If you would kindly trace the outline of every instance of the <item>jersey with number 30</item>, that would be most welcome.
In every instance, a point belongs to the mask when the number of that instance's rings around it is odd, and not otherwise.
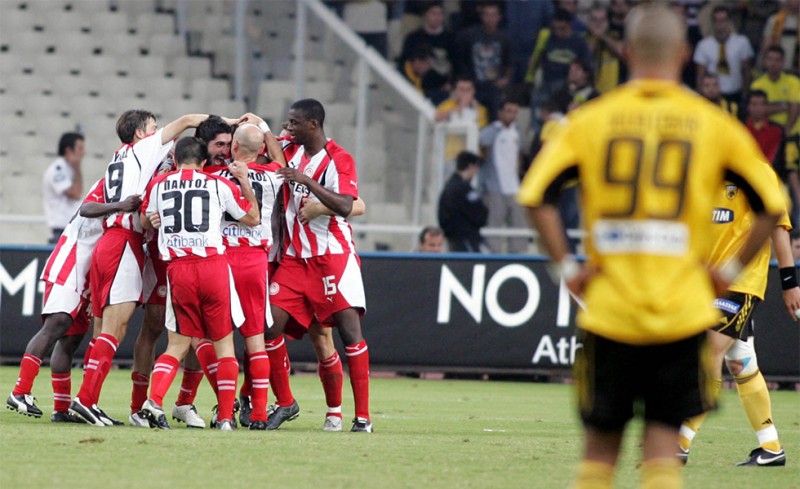
[[[118,202],[134,195],[142,195],[151,179],[162,161],[167,155],[172,147],[172,140],[166,144],[161,144],[163,128],[131,145],[126,143],[115,153],[113,161],[106,168],[104,190],[106,202],[111,203]],[[108,215],[103,223],[105,228],[119,227],[142,233],[140,221],[136,212],[121,212]]]
[[[718,314],[712,306],[714,295],[705,264],[712,244],[710,235],[712,203],[724,178],[735,183],[749,198],[752,209],[779,216],[783,204],[772,183],[757,165],[763,158],[757,145],[744,126],[689,90],[669,81],[637,79],[577,109],[553,140],[547,142],[523,181],[517,198],[520,204],[531,207],[553,202],[564,182],[577,178],[581,185],[583,222],[588,234],[585,244],[588,264],[598,269],[585,290],[586,310],[580,312],[577,319],[579,327],[615,341],[633,344],[654,344],[671,342],[697,334],[717,322]]]
[[[141,208],[147,214],[157,211],[162,222],[158,232],[158,244],[159,252],[163,260],[168,261],[174,258],[189,256],[208,257],[224,253],[225,248],[221,234],[220,225],[223,213],[227,212],[236,219],[242,218],[253,207],[242,195],[238,188],[226,179],[193,170],[183,169],[161,175],[152,180],[146,192]]]

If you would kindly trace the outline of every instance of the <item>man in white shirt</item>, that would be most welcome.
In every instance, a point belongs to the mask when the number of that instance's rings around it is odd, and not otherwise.
[[[71,132],[63,134],[60,138],[58,148],[58,158],[46,170],[43,177],[43,200],[46,223],[53,233],[47,242],[55,244],[80,205],[83,197],[82,178],[80,164],[85,153],[84,136],[78,133]]]
[[[693,60],[696,65],[697,85],[699,87],[705,73],[710,72],[718,75],[723,97],[741,107],[741,100],[748,90],[751,82],[751,71],[754,52],[749,42],[745,36],[733,32],[733,24],[729,10],[723,4],[712,8],[712,21],[713,35],[705,38],[699,42],[695,51]]]
[[[488,223],[489,227],[506,227],[525,228],[527,222],[521,208],[514,199],[520,185],[519,169],[520,165],[520,133],[515,122],[519,107],[515,102],[505,101],[498,112],[498,119],[480,131],[480,144],[486,154],[486,164],[482,165],[479,178],[484,200],[489,210]],[[528,239],[524,237],[508,239],[508,252],[518,254],[526,252],[528,247]],[[503,238],[492,238],[487,241],[493,253],[503,253]]]

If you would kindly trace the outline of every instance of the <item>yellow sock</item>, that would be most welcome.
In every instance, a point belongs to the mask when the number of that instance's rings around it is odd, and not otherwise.
[[[750,422],[751,426],[756,433],[761,447],[774,452],[780,451],[781,447],[776,429],[773,424],[769,391],[760,370],[752,374],[741,376],[735,376],[739,398]]]
[[[693,439],[700,428],[708,413],[703,413],[694,417],[684,420],[680,429],[679,436],[679,445],[684,451],[688,451],[690,449]],[[712,385],[713,393],[712,391],[713,398],[717,398],[721,389],[721,379],[715,379]]]
[[[614,467],[610,464],[594,461],[583,460],[579,465],[577,477],[572,486],[572,489],[609,489],[613,487],[613,479]]]
[[[641,469],[641,489],[681,489],[683,486],[683,481],[681,476],[682,464],[678,459],[672,458],[661,458],[657,459],[653,459],[643,462]]]

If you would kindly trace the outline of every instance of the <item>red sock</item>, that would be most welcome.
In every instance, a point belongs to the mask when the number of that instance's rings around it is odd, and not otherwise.
[[[252,375],[251,370],[249,365],[250,359],[249,355],[245,352],[241,363],[241,367],[244,373],[244,379],[239,392],[240,397],[252,397]]]
[[[194,403],[199,385],[203,378],[203,371],[188,370],[184,369],[182,381],[178,398],[177,397],[176,405],[182,406],[183,405],[190,405]]]
[[[131,403],[130,408],[132,414],[138,412],[147,398],[147,392],[149,384],[149,378],[147,375],[134,371],[131,374],[131,378],[133,386],[132,388]]]
[[[90,406],[97,403],[99,398],[103,383],[110,370],[115,353],[118,346],[118,342],[112,335],[106,334],[101,334],[96,340],[90,356],[87,363],[85,376],[78,395],[83,405]]]
[[[283,335],[282,337],[266,342],[266,350],[269,356],[270,368],[270,384],[276,397],[276,404],[284,407],[292,405],[295,401],[291,390],[289,378],[290,368],[290,363]]]
[[[341,418],[342,393],[343,385],[343,369],[341,359],[336,351],[332,356],[318,364],[318,371],[325,395],[327,407],[328,407],[327,416],[333,415]]]
[[[209,341],[203,339],[195,348],[195,352],[202,369],[206,376],[215,394],[217,394],[217,375],[218,363],[213,344]]]
[[[353,392],[355,405],[356,417],[370,419],[369,412],[369,355],[366,341],[362,340],[361,342],[351,345],[345,347],[345,353],[347,357],[351,384]]]
[[[84,355],[82,366],[85,375],[89,359],[95,343],[95,339],[90,339]]]
[[[12,395],[18,395],[31,394],[32,385],[39,372],[42,361],[38,357],[25,353],[20,364],[20,372]]]
[[[67,412],[71,401],[71,373],[67,373],[61,374],[53,372],[51,375],[51,380],[54,396],[54,412]]]
[[[267,417],[266,410],[269,386],[270,366],[269,357],[265,351],[249,355],[249,370],[252,378],[251,399],[252,408],[251,417],[251,421],[266,421]]]
[[[236,384],[238,379],[239,369],[238,362],[235,357],[220,358],[217,373],[217,379],[218,387],[217,391],[218,403],[218,422],[226,419],[232,420],[233,412],[233,405],[236,394]]]
[[[177,373],[178,369],[180,363],[178,359],[170,355],[162,354],[156,361],[153,369],[150,393],[150,399],[160,406],[163,406],[163,399],[170,387]]]

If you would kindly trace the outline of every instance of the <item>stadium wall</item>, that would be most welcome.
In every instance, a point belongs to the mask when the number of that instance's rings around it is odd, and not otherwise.
[[[374,369],[409,371],[438,371],[509,374],[567,375],[575,352],[574,321],[576,307],[565,289],[551,283],[542,259],[528,256],[436,255],[370,253],[361,255],[368,310],[363,320],[365,338],[369,341],[371,362]],[[13,362],[21,358],[28,340],[38,330],[42,293],[38,278],[50,251],[49,247],[0,246],[0,361]],[[763,372],[773,380],[800,380],[800,330],[784,311],[777,269],[772,267],[766,301],[756,309],[758,362]],[[288,348],[295,364],[316,364],[309,342],[291,341]],[[117,359],[120,363],[130,363],[141,311],[132,320],[132,331],[118,350]]]

